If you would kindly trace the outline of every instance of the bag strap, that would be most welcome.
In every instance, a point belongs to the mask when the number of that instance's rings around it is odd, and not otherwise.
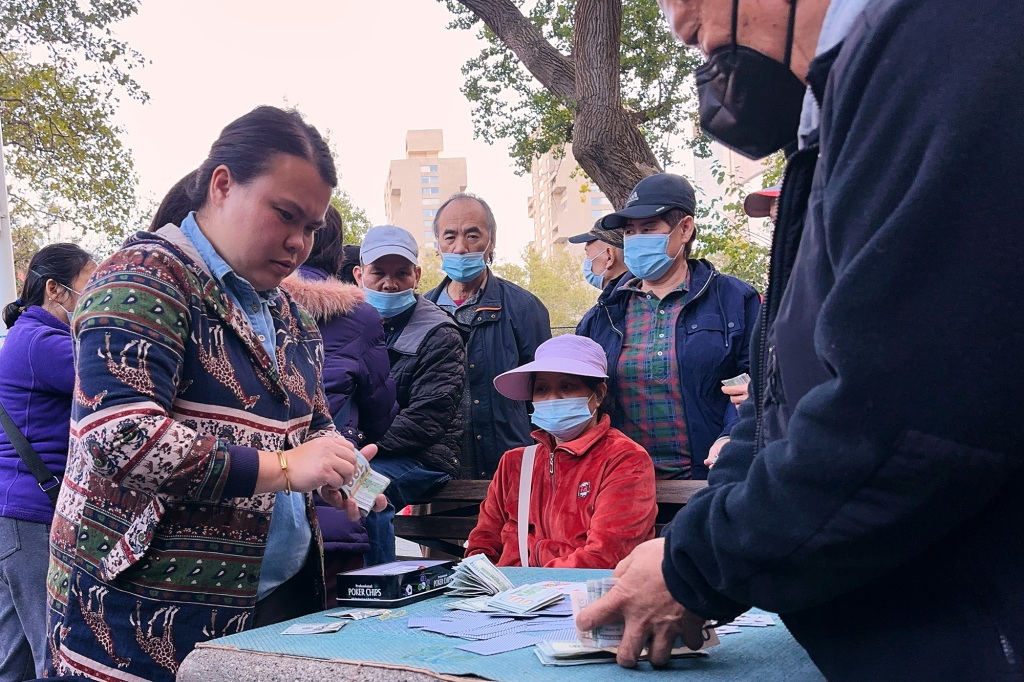
[[[531,495],[533,469],[538,445],[531,445],[524,450],[519,483],[518,511],[517,515],[518,523],[518,544],[522,567],[529,567],[528,545],[527,540],[529,521],[529,511]]]
[[[0,402],[0,424],[19,456],[37,481],[40,488],[48,497],[55,507],[60,490],[61,481],[52,474],[40,457],[18,428]]]

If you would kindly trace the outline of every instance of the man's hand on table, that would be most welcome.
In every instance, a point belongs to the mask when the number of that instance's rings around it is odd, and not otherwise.
[[[635,666],[644,647],[650,643],[648,658],[654,666],[667,665],[677,636],[682,636],[684,643],[693,650],[699,650],[704,644],[704,619],[689,612],[673,598],[667,588],[662,573],[662,562],[665,550],[663,537],[643,543],[618,564],[613,574],[619,581],[606,595],[583,610],[577,618],[577,626],[582,630],[589,630],[604,624],[619,621],[625,621],[625,631],[618,649],[617,661],[620,666],[630,668]]]

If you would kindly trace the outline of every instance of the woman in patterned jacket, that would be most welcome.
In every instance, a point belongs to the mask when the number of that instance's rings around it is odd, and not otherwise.
[[[336,490],[355,475],[355,450],[335,429],[322,391],[323,346],[315,323],[278,285],[306,259],[337,180],[333,159],[321,136],[296,113],[262,106],[228,125],[195,175],[193,212],[180,222],[135,237],[99,267],[81,297],[74,323],[77,369],[68,466],[51,533],[51,559],[48,577],[51,672],[106,680],[173,680],[182,660],[198,642],[321,609],[323,580],[319,534],[309,493],[314,490],[355,517],[359,511]]]

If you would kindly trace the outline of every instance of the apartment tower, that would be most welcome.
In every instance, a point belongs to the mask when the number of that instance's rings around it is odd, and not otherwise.
[[[554,151],[550,151],[533,161],[531,169],[533,194],[528,199],[528,214],[534,225],[534,236],[533,247],[545,257],[549,257],[558,249],[566,248],[582,253],[583,245],[567,244],[567,238],[589,230],[595,221],[613,210],[612,206],[593,181],[589,180],[581,170],[572,154],[571,144],[565,144],[563,154],[559,159]]]
[[[439,129],[423,130],[408,130],[406,136],[406,159],[391,160],[385,190],[385,210],[388,223],[401,227],[413,234],[421,247],[437,248],[432,226],[434,217],[440,204],[451,195],[465,190],[467,186],[467,164],[465,158],[440,158],[443,147],[443,131]]]

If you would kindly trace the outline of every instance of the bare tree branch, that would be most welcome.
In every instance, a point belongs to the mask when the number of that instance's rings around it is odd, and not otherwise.
[[[572,59],[558,51],[510,0],[459,0],[461,4],[470,10],[486,24],[516,55],[535,78],[555,96],[567,102],[576,102],[577,96],[575,69]]]

